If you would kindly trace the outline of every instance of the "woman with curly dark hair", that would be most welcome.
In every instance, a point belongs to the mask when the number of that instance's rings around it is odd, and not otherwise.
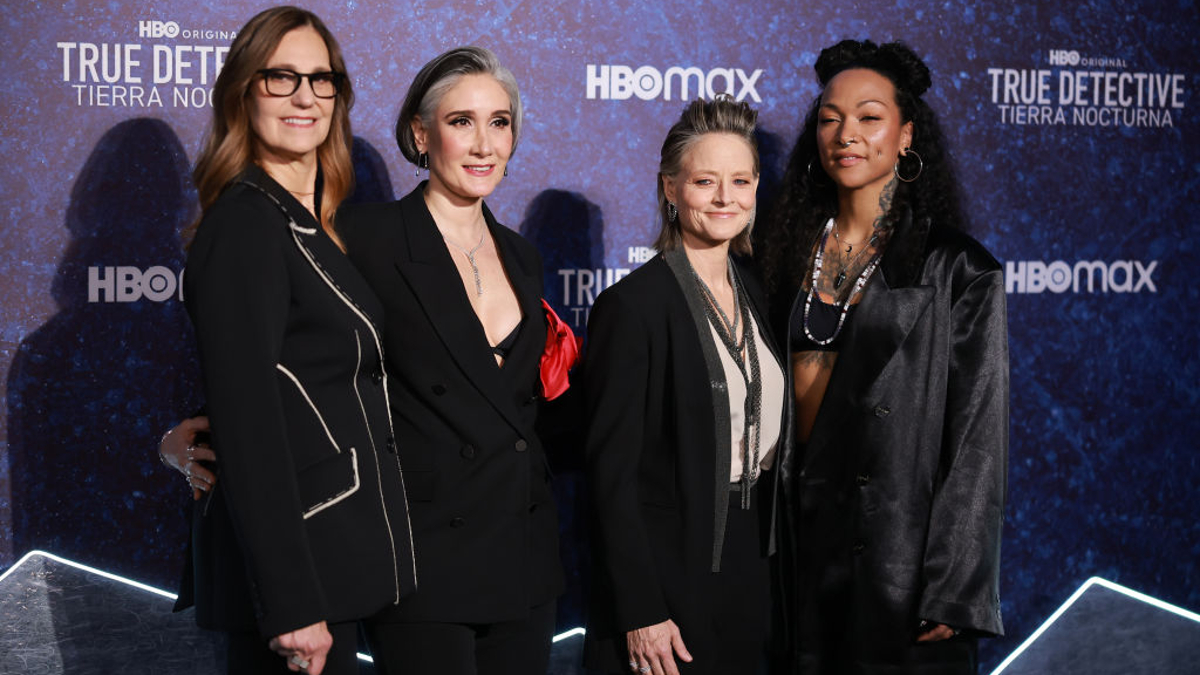
[[[844,41],[822,51],[815,68],[822,91],[810,111],[790,159],[778,206],[763,229],[761,262],[778,325],[787,338],[793,396],[796,451],[784,460],[793,560],[797,666],[800,673],[974,673],[977,637],[1002,633],[997,587],[1000,537],[1006,481],[1008,421],[1008,373],[1004,283],[999,263],[964,232],[957,186],[935,114],[920,97],[931,85],[928,67],[902,43]]]

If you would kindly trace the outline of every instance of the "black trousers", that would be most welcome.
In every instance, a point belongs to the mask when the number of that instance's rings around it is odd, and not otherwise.
[[[410,623],[367,622],[366,631],[377,671],[382,675],[545,675],[548,668],[551,642],[555,625],[556,603],[552,601],[531,609],[528,617],[520,620],[483,624],[437,623],[430,622]]]
[[[766,668],[771,609],[771,584],[768,558],[765,553],[770,522],[766,516],[772,502],[772,473],[764,473],[751,493],[750,509],[741,508],[741,491],[730,492],[720,572],[708,576],[707,580],[693,589],[693,594],[708,603],[709,625],[679,624],[681,634],[693,661],[686,663],[676,657],[675,662],[681,675],[756,675]],[[629,675],[633,670],[622,667],[628,659],[623,636],[612,646],[621,652],[622,669],[605,675]],[[588,669],[589,675],[598,675],[603,671]]]
[[[226,674],[231,675],[296,675],[287,668],[287,659],[269,649],[268,641],[255,632],[228,632]],[[322,675],[358,675],[359,669],[357,657],[358,643],[357,625],[354,621],[327,625],[333,639],[333,643]]]

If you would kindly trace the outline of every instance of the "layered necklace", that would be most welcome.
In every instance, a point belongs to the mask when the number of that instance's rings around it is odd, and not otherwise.
[[[874,244],[880,234],[876,230],[859,251],[859,253],[843,263],[839,261],[839,273],[834,277],[833,286],[835,290],[839,289],[844,282],[847,276],[847,269],[851,267],[863,254],[867,250]],[[836,222],[834,221],[832,232],[839,248],[843,245],[840,239]],[[845,244],[845,252],[848,256],[857,244],[850,244]]]
[[[725,349],[739,370],[746,387],[744,408],[741,505],[743,509],[750,509],[750,489],[757,481],[760,471],[760,431],[758,422],[761,414],[762,396],[762,383],[756,341],[752,334],[754,329],[745,292],[739,284],[731,260],[727,259],[727,272],[733,293],[734,305],[732,322],[721,308],[708,285],[688,262],[696,285],[706,299],[705,313]],[[740,325],[741,329],[740,338],[737,331]]]
[[[860,293],[879,263],[881,258],[877,253],[859,274],[851,291],[842,301],[838,323],[832,334],[825,339],[818,339],[811,332],[809,322],[811,306],[817,287],[818,280],[822,271],[824,252],[830,232],[834,226],[834,219],[830,218],[826,225],[815,255],[810,288],[805,301],[803,320],[803,329],[806,337],[816,344],[824,346],[834,341],[842,329],[853,298]],[[879,235],[877,231],[854,259],[841,266],[841,270],[833,282],[836,290],[846,278],[846,270],[864,251],[870,248]]]
[[[477,297],[483,294],[480,271],[475,256],[484,243],[484,237],[487,231],[485,226],[481,231],[478,242],[469,250],[453,241],[443,234],[443,240],[465,255],[473,273]]]

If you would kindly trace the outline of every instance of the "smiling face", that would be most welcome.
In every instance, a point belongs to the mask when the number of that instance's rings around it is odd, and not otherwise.
[[[255,145],[258,161],[265,165],[315,160],[317,149],[328,135],[336,100],[319,98],[314,95],[307,78],[291,96],[272,96],[268,94],[263,79],[256,76],[250,88],[250,124],[255,137]],[[328,50],[319,33],[311,27],[306,26],[287,32],[263,68],[284,68],[300,73],[327,72],[331,70]]]
[[[678,175],[663,177],[664,196],[677,207],[682,240],[685,246],[694,249],[726,245],[746,228],[755,205],[758,180],[754,167],[754,156],[748,143],[738,135],[723,133],[709,133],[700,137],[684,152]]]
[[[859,68],[842,71],[829,81],[822,95],[818,116],[817,143],[822,166],[841,191],[865,189],[880,190],[893,178],[893,168],[898,158],[911,144],[913,124],[902,120],[902,112],[896,102],[895,87],[889,79],[873,70]]]
[[[428,153],[430,178],[429,189],[442,194],[460,203],[469,203],[489,196],[501,180],[513,146],[511,102],[506,91],[493,76],[485,74],[471,74],[462,76],[442,97],[431,120],[413,119],[412,127],[418,152]]]

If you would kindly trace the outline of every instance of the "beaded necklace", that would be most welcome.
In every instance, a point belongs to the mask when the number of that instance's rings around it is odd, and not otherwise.
[[[873,257],[871,261],[858,276],[852,289],[843,301],[837,326],[831,335],[824,339],[819,339],[813,336],[809,326],[809,319],[811,306],[823,265],[823,253],[830,232],[834,224],[834,219],[830,218],[826,225],[815,255],[813,275],[810,284],[810,289],[806,298],[803,319],[803,329],[807,338],[816,344],[824,346],[830,344],[840,333],[849,310],[852,298],[859,294],[878,265],[881,257],[877,252]]]

